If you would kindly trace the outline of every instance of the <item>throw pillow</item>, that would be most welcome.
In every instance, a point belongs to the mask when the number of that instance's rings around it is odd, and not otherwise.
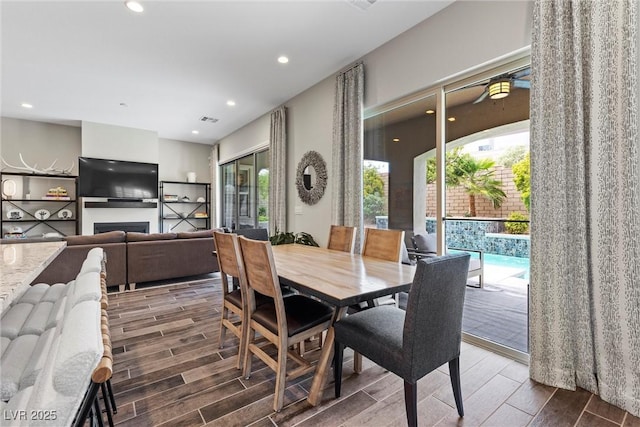
[[[431,253],[437,253],[437,243],[436,234],[431,234],[425,233],[423,234],[417,234],[414,236],[414,240],[416,247],[420,252]]]

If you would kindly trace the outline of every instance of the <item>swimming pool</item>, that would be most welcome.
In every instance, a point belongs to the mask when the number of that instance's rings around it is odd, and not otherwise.
[[[486,253],[483,254],[484,260],[484,269],[485,273],[490,273],[490,268],[500,269],[503,275],[523,279],[529,281],[529,273],[530,269],[529,258],[516,257]],[[473,258],[478,258],[479,254],[476,252],[469,252]],[[450,250],[450,252],[460,252],[456,250]]]
[[[485,269],[493,266],[495,267],[512,268],[524,271],[514,276],[522,279],[529,280],[529,273],[530,269],[529,258],[514,257],[494,254],[486,253],[484,255],[484,263]]]

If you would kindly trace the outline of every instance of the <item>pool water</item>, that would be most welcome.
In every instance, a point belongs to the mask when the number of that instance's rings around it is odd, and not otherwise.
[[[493,266],[511,268],[515,268],[520,269],[525,271],[515,276],[522,279],[529,280],[529,273],[530,269],[529,258],[514,257],[508,256],[485,253],[484,258],[485,268]]]
[[[492,267],[497,267],[510,270],[513,269],[514,273],[513,277],[523,279],[529,281],[529,273],[530,269],[529,258],[525,258],[493,254],[484,252],[484,264],[485,272]],[[479,254],[475,252],[469,252],[471,257],[478,258]],[[449,252],[460,252],[456,250],[452,250]]]

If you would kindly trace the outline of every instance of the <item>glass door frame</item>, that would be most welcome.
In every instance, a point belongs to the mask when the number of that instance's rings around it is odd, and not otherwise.
[[[484,81],[496,75],[527,66],[531,64],[530,47],[526,47],[496,60],[470,69],[443,80],[429,87],[402,98],[380,106],[367,109],[362,116],[364,120],[431,96],[436,96],[436,218],[437,252],[440,256],[445,253],[446,247],[445,223],[446,211],[445,159],[446,149],[446,105],[445,101],[447,93]],[[463,332],[463,340],[518,361],[528,364],[529,360],[528,354]]]

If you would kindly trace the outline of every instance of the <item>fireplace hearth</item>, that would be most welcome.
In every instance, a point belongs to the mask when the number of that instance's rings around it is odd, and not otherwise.
[[[104,233],[106,232],[119,230],[127,232],[136,232],[149,233],[149,222],[106,222],[104,223],[94,223],[94,234]]]

